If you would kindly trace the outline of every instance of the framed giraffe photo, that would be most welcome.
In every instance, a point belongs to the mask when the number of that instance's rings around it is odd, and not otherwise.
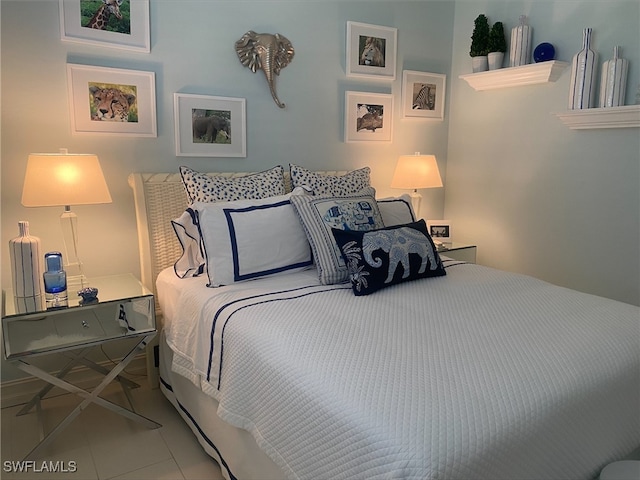
[[[155,73],[151,72],[73,64],[67,64],[67,76],[72,134],[80,134],[143,137],[157,137],[155,82]]]
[[[150,45],[149,0],[59,0],[59,4],[61,39],[65,41],[149,53]]]
[[[402,95],[402,113],[404,118],[417,118],[443,121],[444,117],[445,89],[446,89],[446,75],[408,70],[403,70]]]

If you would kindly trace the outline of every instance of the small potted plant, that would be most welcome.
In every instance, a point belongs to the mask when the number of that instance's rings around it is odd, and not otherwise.
[[[491,28],[488,40],[488,64],[489,70],[493,70],[501,68],[503,64],[504,57],[507,47],[503,23],[501,22],[495,22]]]
[[[472,57],[472,67],[474,73],[487,70],[488,66],[487,56],[489,52],[489,39],[490,29],[488,19],[484,14],[480,14],[474,21],[474,29],[471,38],[470,56]]]

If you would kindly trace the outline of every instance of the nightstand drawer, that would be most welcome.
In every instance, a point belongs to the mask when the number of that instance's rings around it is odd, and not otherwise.
[[[69,349],[126,337],[144,335],[156,330],[153,312],[153,297],[149,296],[133,299],[124,299],[118,302],[98,303],[75,309],[64,309],[49,312],[45,315],[32,315],[9,319],[4,319],[5,354],[8,359],[28,355],[34,355]]]

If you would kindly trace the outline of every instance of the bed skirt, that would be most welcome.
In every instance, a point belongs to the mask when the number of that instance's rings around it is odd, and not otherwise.
[[[287,477],[282,471],[257,445],[251,434],[245,430],[236,428],[221,420],[216,414],[218,402],[198,389],[187,379],[171,371],[172,352],[166,343],[164,335],[160,334],[160,387],[162,392],[173,405],[190,428],[207,454],[211,456],[220,466],[223,476],[228,480],[242,479],[271,480],[282,480]]]

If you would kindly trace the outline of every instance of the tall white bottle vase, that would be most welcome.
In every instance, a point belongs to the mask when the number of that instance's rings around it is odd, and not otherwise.
[[[523,14],[519,19],[519,25],[515,27],[511,30],[510,55],[510,67],[515,67],[529,64],[531,57],[531,43],[532,29],[527,23],[527,17]]]
[[[19,235],[9,241],[10,256],[12,279],[12,286],[14,294],[16,311],[22,313],[35,312],[43,309],[43,298],[42,275],[43,271],[42,266],[43,258],[41,252],[41,240],[37,237],[30,235],[29,230],[29,223],[21,220],[18,224],[19,230]]]
[[[613,58],[603,63],[601,76],[599,102],[599,107],[608,107],[623,106],[625,103],[626,87],[629,63],[628,60],[619,57],[620,50],[620,46],[615,46]]]
[[[592,37],[592,28],[585,28],[583,32],[583,48],[573,57],[570,83],[569,102],[568,109],[584,109],[593,107],[595,105],[596,91],[596,79],[598,55],[591,47]]]

